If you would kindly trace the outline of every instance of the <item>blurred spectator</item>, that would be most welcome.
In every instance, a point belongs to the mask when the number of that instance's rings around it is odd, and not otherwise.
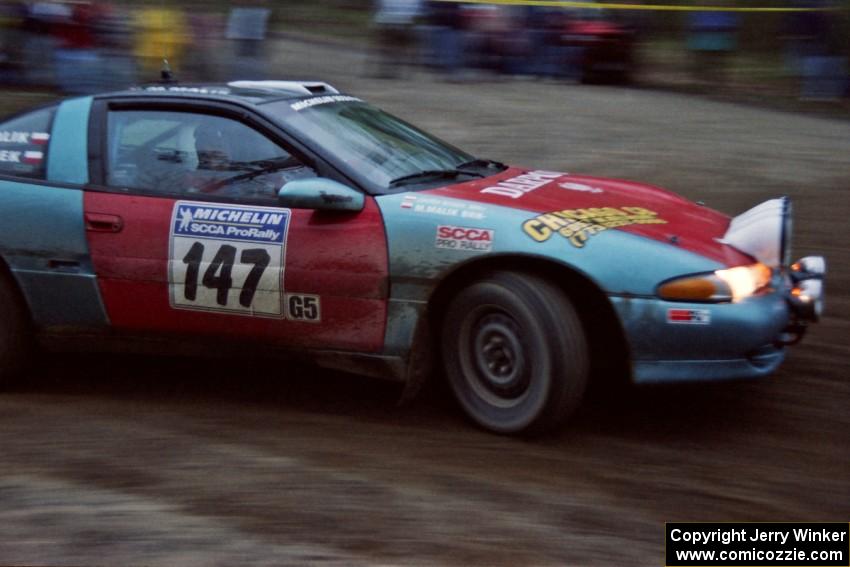
[[[191,41],[188,35],[189,30],[181,9],[177,8],[151,7],[143,7],[136,12],[134,20],[136,31],[134,53],[138,63],[140,74],[139,79],[144,82],[158,80],[160,71],[163,65],[163,60],[167,59],[172,69],[179,71],[185,45]]]
[[[413,50],[415,42],[414,25],[422,10],[421,0],[378,0],[375,8],[373,20],[377,35],[377,56],[376,75],[381,78],[392,78],[397,77],[403,68],[413,63]]]
[[[194,11],[187,18],[194,41],[186,54],[186,65],[188,74],[192,80],[203,81],[215,81],[225,79],[221,62],[210,55],[221,51],[219,44],[225,30],[223,17],[219,14],[207,13],[201,13]]]
[[[453,77],[457,75],[465,65],[464,56],[464,25],[460,3],[432,1],[427,2],[425,9],[425,32],[426,62]]]
[[[726,67],[729,56],[737,50],[737,33],[740,19],[736,13],[721,11],[698,11],[689,13],[688,28],[688,48],[692,55],[694,76],[708,83],[721,83],[725,78]]]
[[[260,5],[248,5],[250,1],[241,6],[232,8],[228,18],[225,37],[234,44],[233,56],[229,78],[233,80],[242,79],[265,79],[267,67],[264,48],[264,43],[266,38],[268,21],[271,13],[269,9]],[[254,4],[260,3],[255,0]]]
[[[57,41],[54,51],[54,60],[56,77],[59,87],[64,93],[75,94],[93,93],[104,88],[100,80],[102,76],[101,56],[98,50],[98,38],[96,31],[98,20],[102,15],[98,6],[90,2],[81,2],[63,7],[68,10],[53,24],[52,31]]]
[[[22,59],[24,80],[27,84],[36,85],[53,85],[57,82],[54,73],[55,62],[54,51],[59,44],[54,34],[55,27],[72,16],[69,7],[56,2],[37,2],[30,5],[24,25],[26,36]]]
[[[472,67],[494,71],[501,71],[505,70],[503,63],[506,48],[509,44],[507,37],[511,30],[509,19],[504,7],[495,5],[470,5],[464,7],[465,27],[467,31],[467,38],[465,42],[468,54],[469,62]]]
[[[566,10],[535,6],[528,8],[526,24],[529,30],[529,47],[528,68],[531,73],[540,77],[553,78],[578,76],[573,71],[573,67],[570,48],[563,43],[562,37],[566,30]]]
[[[824,9],[829,7],[826,3],[815,0],[806,4],[813,10],[802,12],[793,12],[787,16],[784,36],[786,43],[786,64],[791,73],[800,78],[800,98],[810,100],[834,100],[846,95],[848,84],[848,65],[836,12]]]
[[[131,54],[132,38],[132,29],[129,9],[111,4],[101,4],[101,6],[95,29],[100,61],[100,70],[98,80],[100,84],[98,90],[115,90],[124,88],[136,82],[136,70],[135,62]]]
[[[786,15],[784,32],[786,63],[788,70],[795,75],[801,75],[803,67],[803,59],[808,56],[821,54],[825,49],[824,41],[827,35],[827,24],[825,15],[818,11],[807,11],[803,12],[791,12]],[[815,4],[809,3],[809,7],[818,8]]]
[[[0,2],[0,47],[0,81],[7,83],[20,83],[24,81],[23,71],[23,63],[25,43],[25,31],[24,27],[28,16],[28,7],[22,2]]]

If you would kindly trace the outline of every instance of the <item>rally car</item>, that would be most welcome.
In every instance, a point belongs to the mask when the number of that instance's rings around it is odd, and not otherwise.
[[[0,124],[0,377],[6,385],[20,375],[34,348],[138,349],[143,352],[205,352],[242,357],[268,352],[303,356],[320,365],[403,381],[410,396],[430,373],[447,377],[461,407],[479,425],[501,433],[540,432],[556,426],[577,406],[590,379],[620,373],[637,383],[761,377],[777,369],[786,348],[820,315],[824,261],[820,256],[789,263],[790,202],[779,197],[733,219],[660,189],[628,182],[511,166],[474,157],[358,99],[321,82],[241,82],[191,87],[168,83],[64,101],[9,118]]]

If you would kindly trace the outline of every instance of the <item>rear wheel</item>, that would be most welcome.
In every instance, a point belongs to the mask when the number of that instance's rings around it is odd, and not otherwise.
[[[33,342],[30,322],[27,311],[16,289],[7,278],[0,272],[0,389],[10,386],[19,377],[30,357]]]
[[[465,288],[449,303],[443,324],[442,353],[446,372],[455,396],[468,415],[481,426],[499,433],[542,433],[556,426],[577,407],[586,388],[588,372],[588,348],[581,322],[573,306],[564,293],[545,279],[530,274],[510,272],[499,272],[487,276]]]

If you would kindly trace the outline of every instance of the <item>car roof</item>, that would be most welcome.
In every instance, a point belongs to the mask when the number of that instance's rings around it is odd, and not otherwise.
[[[338,90],[327,83],[320,81],[299,81],[269,80],[255,81],[243,80],[226,83],[194,84],[185,84],[173,82],[166,82],[146,84],[124,90],[98,95],[108,97],[120,97],[127,96],[136,97],[149,95],[154,96],[166,95],[190,99],[205,98],[203,99],[235,101],[256,105],[274,101],[299,98],[307,96],[330,95],[339,94]]]

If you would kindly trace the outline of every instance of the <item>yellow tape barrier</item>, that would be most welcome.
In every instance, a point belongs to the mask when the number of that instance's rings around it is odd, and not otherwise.
[[[526,6],[562,7],[586,9],[662,11],[705,11],[728,12],[797,12],[830,11],[838,10],[841,8],[827,7],[738,7],[716,6],[693,6],[671,5],[642,4],[601,3],[582,1],[515,0],[437,0],[435,1],[469,4],[480,4]]]

